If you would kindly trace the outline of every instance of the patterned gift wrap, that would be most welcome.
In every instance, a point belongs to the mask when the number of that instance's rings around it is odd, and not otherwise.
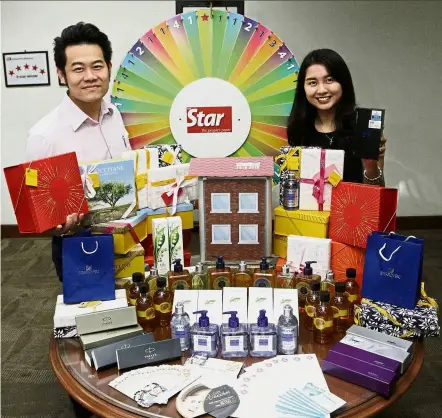
[[[183,160],[182,157],[182,149],[181,145],[173,144],[160,144],[156,145],[150,145],[143,147],[149,150],[156,149],[158,152],[158,161],[159,167],[168,167],[166,166],[181,164]]]

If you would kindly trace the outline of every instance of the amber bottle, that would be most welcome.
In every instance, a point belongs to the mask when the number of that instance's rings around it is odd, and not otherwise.
[[[281,269],[281,273],[277,275],[276,280],[276,288],[286,288],[293,289],[294,285],[294,274],[292,274],[289,270],[289,266],[287,265],[283,265]]]
[[[239,265],[239,271],[234,274],[234,286],[237,287],[247,287],[247,288],[252,286],[252,277],[250,273],[248,272],[247,265],[245,261],[241,261]]]
[[[218,256],[215,268],[211,268],[209,271],[209,283],[210,289],[219,290],[225,287],[232,287],[232,275],[230,267],[226,267],[222,256]]]
[[[148,284],[144,282],[139,285],[139,290],[140,292],[136,302],[136,310],[137,318],[138,322],[145,332],[153,332],[155,327],[155,317],[156,315],[152,298],[149,294],[149,288]]]
[[[320,302],[320,288],[321,284],[319,280],[315,280],[310,282],[310,290],[307,296],[305,304],[305,311],[306,315],[304,321],[305,326],[308,330],[313,331],[314,326],[313,325],[313,321],[316,313],[316,309]]]
[[[172,315],[172,306],[173,296],[171,292],[166,288],[167,278],[159,276],[157,280],[157,289],[154,295],[153,299],[156,317],[157,324],[161,327],[170,326],[170,323]]]
[[[298,305],[300,313],[304,312],[306,298],[310,288],[310,282],[314,280],[321,280],[320,276],[316,274],[313,274],[313,270],[310,264],[316,263],[316,261],[306,261],[305,266],[303,270],[303,274],[297,276],[295,281],[298,292]]]
[[[316,313],[313,321],[314,325],[314,339],[317,344],[327,344],[331,341],[332,337],[334,331],[333,312],[332,308],[330,304],[330,294],[326,291],[320,291],[320,303],[316,309]]]
[[[190,274],[188,270],[184,269],[180,259],[177,259],[173,261],[174,266],[173,271],[170,271],[168,275],[168,282],[169,288],[172,293],[173,294],[176,289],[188,290],[191,289],[192,283],[192,279]]]
[[[129,289],[128,294],[128,301],[131,306],[135,306],[140,293],[139,286],[140,284],[144,282],[145,277],[143,273],[139,272],[136,272],[132,274],[132,282],[133,282]]]
[[[253,287],[268,287],[273,288],[275,287],[276,275],[275,270],[271,268],[267,261],[267,257],[262,257],[261,260],[260,267],[255,269],[253,276]]]
[[[345,285],[345,293],[348,299],[349,305],[349,314],[352,318],[354,314],[354,305],[360,303],[359,296],[360,290],[358,285],[355,279],[356,277],[356,269],[352,268],[347,268],[346,275],[347,279]]]
[[[335,285],[335,294],[332,300],[332,307],[334,314],[334,321],[335,331],[340,332],[345,332],[349,326],[349,303],[347,297],[345,293],[346,283],[344,282],[337,282]]]

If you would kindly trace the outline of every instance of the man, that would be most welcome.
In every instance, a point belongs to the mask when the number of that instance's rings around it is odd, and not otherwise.
[[[121,116],[114,105],[104,102],[103,97],[108,93],[111,70],[112,47],[107,35],[101,32],[96,26],[81,22],[63,29],[60,37],[54,39],[54,58],[59,78],[67,85],[68,90],[60,105],[43,118],[30,129],[27,141],[27,160],[34,160],[70,152],[76,152],[78,162],[84,162],[108,159],[121,156],[122,152],[130,149],[128,138]],[[83,214],[74,213],[68,216],[64,225],[60,225],[50,232],[54,235],[52,249],[52,255],[59,279],[62,280],[61,256],[61,236],[77,226],[83,218]]]

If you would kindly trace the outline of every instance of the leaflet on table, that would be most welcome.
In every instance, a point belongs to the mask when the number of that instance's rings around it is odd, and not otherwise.
[[[260,309],[261,310],[265,310],[267,318],[269,323],[275,323],[273,304],[273,288],[268,288],[250,287],[249,290],[248,318],[248,324],[256,324]]]
[[[247,288],[223,287],[223,312],[232,311],[236,311],[238,320],[242,324],[248,324],[247,299]],[[230,316],[229,314],[223,314],[223,323],[226,324]]]

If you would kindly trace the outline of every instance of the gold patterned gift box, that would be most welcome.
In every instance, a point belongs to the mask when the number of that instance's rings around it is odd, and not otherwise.
[[[120,279],[128,277],[131,277],[133,273],[138,272],[144,272],[144,249],[141,244],[137,244],[132,250],[125,254],[115,254],[114,260],[115,268],[115,278]]]

